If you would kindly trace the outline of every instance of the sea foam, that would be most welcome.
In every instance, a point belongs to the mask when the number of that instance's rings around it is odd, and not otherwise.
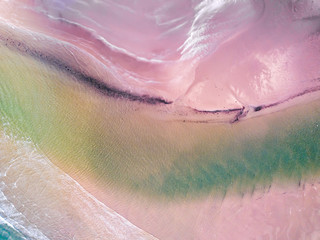
[[[52,164],[30,141],[19,139],[1,130],[0,137],[0,222],[3,234],[7,233],[12,237],[16,236],[17,239],[35,239],[39,240],[54,239],[106,239],[107,236],[111,239],[154,239],[152,236],[144,232],[94,198],[75,181]]]

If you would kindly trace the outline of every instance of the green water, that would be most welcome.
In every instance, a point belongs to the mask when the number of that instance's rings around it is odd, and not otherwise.
[[[29,138],[58,165],[66,169],[73,169],[94,179],[97,183],[109,185],[132,191],[137,191],[152,196],[176,197],[193,196],[215,192],[223,194],[230,189],[241,192],[252,191],[257,187],[268,187],[274,180],[297,183],[301,180],[317,177],[320,169],[320,100],[258,118],[246,120],[235,124],[210,124],[188,123],[153,119],[142,113],[147,107],[142,104],[108,98],[100,95],[77,82],[77,80],[33,59],[19,55],[0,46],[0,107],[3,124],[8,121],[14,134]]]

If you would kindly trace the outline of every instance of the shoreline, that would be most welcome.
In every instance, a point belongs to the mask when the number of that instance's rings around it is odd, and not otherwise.
[[[213,237],[220,239],[226,239],[230,240],[234,239],[245,240],[249,238],[265,236],[268,232],[268,227],[281,228],[292,224],[295,225],[294,231],[283,232],[278,234],[284,239],[289,236],[288,240],[303,233],[305,229],[304,225],[308,222],[310,228],[318,229],[320,226],[320,222],[316,220],[308,221],[316,214],[317,210],[320,206],[320,181],[316,178],[312,178],[301,183],[297,184],[292,183],[274,182],[269,187],[258,189],[250,193],[239,194],[230,192],[224,196],[216,195],[213,193],[194,199],[181,199],[165,201],[165,200],[149,198],[138,194],[100,185],[90,179],[90,177],[77,177],[77,173],[70,171],[70,176],[78,181],[81,186],[82,186],[99,200],[130,221],[140,228],[145,230],[160,239],[181,239],[190,240],[194,239],[209,240]],[[316,230],[307,232],[311,236],[320,236]],[[320,220],[320,215],[316,218]]]
[[[137,71],[157,72],[157,76],[169,74],[178,75],[187,68],[181,65],[190,63],[176,62],[180,66],[174,71],[166,66],[161,66],[157,63],[153,64],[138,60],[116,49],[105,50],[109,47],[100,39],[87,29],[83,28],[75,23],[64,21],[64,17],[55,19],[40,11],[31,9],[34,3],[28,1],[16,2],[22,6],[17,9],[11,2],[4,2],[0,4],[6,11],[0,11],[1,19],[1,34],[2,42],[23,53],[73,76],[76,80],[83,83],[101,94],[115,98],[121,98],[149,105],[158,105],[151,115],[169,120],[188,121],[201,123],[212,122],[223,122],[234,123],[249,118],[275,112],[301,102],[308,102],[316,97],[320,99],[320,84],[301,87],[301,92],[295,92],[291,95],[286,93],[282,99],[272,101],[272,98],[265,102],[254,105],[247,105],[239,102],[230,104],[227,108],[208,109],[204,106],[199,108],[192,106],[199,96],[192,100],[189,105],[177,95],[172,93],[181,90],[167,89],[155,83],[145,84],[141,82],[118,79],[115,70],[117,64],[123,65],[123,72],[127,71],[125,67],[130,67]],[[174,65],[172,60],[164,65]],[[141,66],[134,61],[140,62],[147,65]],[[319,78],[310,81],[319,82]],[[222,101],[217,97],[216,102]],[[165,118],[162,113],[167,114]],[[11,40],[6,37],[11,36]],[[175,86],[179,89],[183,87]]]
[[[0,126],[0,150],[2,153],[0,159],[0,164],[1,168],[0,173],[1,186],[0,191],[0,223],[2,223],[4,217],[4,224],[11,224],[11,231],[16,234],[20,233],[22,237],[27,237],[31,239],[63,239],[67,240],[74,237],[85,240],[91,238],[103,240],[107,236],[111,239],[156,239],[152,235],[137,227],[126,219],[97,199],[74,179],[55,165],[35,146],[30,142],[8,134],[8,124],[3,130]]]
[[[76,236],[82,239],[113,237],[123,239],[143,237],[152,240],[154,236],[165,239],[203,240],[220,239],[250,239],[258,236],[285,239],[315,238],[320,237],[320,200],[319,163],[320,117],[320,86],[315,86],[319,79],[306,83],[299,93],[290,95],[290,88],[283,96],[284,100],[252,106],[243,106],[232,102],[230,109],[203,110],[192,108],[180,99],[169,98],[172,92],[166,92],[166,88],[152,88],[153,84],[141,87],[141,83],[125,86],[127,82],[121,82],[112,73],[112,64],[108,65],[93,43],[82,43],[86,36],[73,39],[73,34],[55,28],[60,22],[53,23],[39,15],[24,16],[30,9],[17,8],[17,12],[0,12],[0,16],[8,16],[8,22],[0,17],[0,115],[8,121],[0,120],[2,125],[23,139],[31,139],[26,144],[18,138],[7,138],[0,132],[0,162],[0,194],[4,191],[4,206],[16,205],[17,213],[4,208],[4,214],[10,213],[21,218],[22,225],[27,227],[29,222],[42,229],[55,239],[70,239]],[[213,58],[202,68],[210,73]],[[124,57],[122,63],[130,65],[130,59]],[[8,2],[1,2],[0,6],[12,6]],[[190,93],[195,100],[200,95]],[[165,72],[166,68],[154,69]],[[216,100],[225,99],[214,95]],[[260,70],[265,68],[252,65]]]
[[[258,106],[243,106],[239,108],[208,110],[199,110],[186,106],[181,105],[177,102],[172,101],[156,96],[140,95],[122,90],[111,85],[113,80],[109,83],[105,82],[106,77],[101,80],[96,76],[110,76],[104,65],[87,70],[84,66],[86,61],[90,62],[89,66],[99,66],[93,63],[99,60],[80,49],[76,46],[57,39],[47,37],[42,34],[35,41],[33,35],[28,33],[29,30],[21,27],[15,27],[1,23],[2,37],[0,34],[0,39],[5,46],[14,51],[17,51],[57,69],[73,77],[78,81],[88,86],[98,93],[113,98],[126,100],[146,104],[146,109],[151,110],[152,113],[147,113],[152,117],[170,121],[196,122],[199,123],[235,123],[239,121],[272,113],[283,110],[296,104],[306,103],[314,100],[320,98],[320,85],[303,90],[302,92],[276,102],[263,104]],[[62,53],[62,56],[67,57],[66,60],[59,60],[50,50],[55,46],[56,51]],[[31,48],[20,40],[17,41],[18,35],[32,46],[38,45],[36,49]],[[69,48],[74,53],[70,57],[66,51]],[[96,71],[96,74],[90,75],[92,71]],[[147,105],[155,105],[154,109]],[[44,45],[39,44],[43,41]]]
[[[48,153],[53,151],[58,155],[54,158],[83,170],[90,168],[100,181],[110,181],[139,191],[157,195],[173,196],[178,195],[183,196],[190,191],[194,194],[205,193],[214,189],[224,191],[233,185],[234,181],[239,182],[239,188],[250,187],[256,181],[262,184],[270,182],[274,176],[297,179],[304,173],[311,173],[319,168],[315,158],[318,154],[315,139],[319,138],[317,127],[319,112],[319,101],[316,96],[314,102],[299,104],[274,113],[239,121],[235,124],[210,122],[206,124],[169,120],[167,112],[160,112],[154,116],[154,106],[105,97],[90,91],[80,83],[72,80],[69,76],[35,60],[8,50],[4,46],[1,50],[4,56],[2,63],[4,94],[2,98],[3,111],[18,128]]]

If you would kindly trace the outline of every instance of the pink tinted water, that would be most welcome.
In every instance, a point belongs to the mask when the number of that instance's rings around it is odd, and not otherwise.
[[[135,1],[121,1],[117,3],[105,1],[43,1],[0,1],[0,15],[3,20],[35,32],[40,32],[59,40],[68,42],[94,57],[103,64],[114,77],[111,84],[136,92],[162,96],[179,104],[202,110],[225,109],[274,103],[319,86],[320,67],[318,27],[319,5],[314,1],[295,2],[229,1],[222,2],[214,1],[169,1],[165,2]],[[320,239],[319,188],[318,184],[306,184],[305,188],[289,188],[273,187],[268,192],[241,197],[227,196],[222,202],[212,197],[197,202],[178,204],[154,204],[123,197],[115,197],[110,193],[105,194],[88,184],[86,188],[107,205],[121,214],[135,224],[161,238],[208,239]]]
[[[320,5],[315,1],[305,1],[301,2],[291,1],[280,2],[274,1],[190,1],[186,0],[168,1],[70,1],[48,0],[42,1],[24,0],[8,1],[1,2],[2,15],[6,19],[38,32],[69,42],[95,57],[107,67],[107,71],[112,75],[111,85],[137,93],[159,96],[178,105],[188,106],[196,109],[209,111],[274,104],[306,92],[319,90],[320,62],[318,29],[319,25]]]

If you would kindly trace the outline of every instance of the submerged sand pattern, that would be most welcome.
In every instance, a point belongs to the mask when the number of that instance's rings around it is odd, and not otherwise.
[[[320,235],[319,217],[320,123],[320,53],[319,23],[320,7],[318,1],[210,1],[165,1],[105,1],[15,0],[0,2],[0,135],[0,238],[35,239],[146,239],[197,239],[201,240],[222,239],[278,239],[283,240],[318,239]]]
[[[142,239],[155,239],[155,238],[139,229],[115,212],[104,205],[87,192],[76,182],[55,166],[42,154],[36,148],[32,143],[26,140],[21,140],[7,134],[2,130],[0,134],[0,182],[1,186],[0,191],[0,224],[1,236],[5,237],[5,231],[14,239],[33,239],[37,240],[56,239]],[[10,231],[2,227],[7,226]],[[15,235],[11,233],[16,231]]]

